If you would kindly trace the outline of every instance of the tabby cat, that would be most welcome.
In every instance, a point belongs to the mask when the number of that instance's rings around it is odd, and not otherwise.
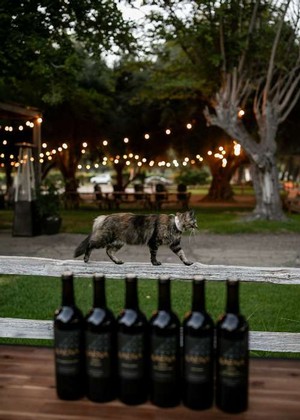
[[[195,218],[194,211],[190,210],[183,213],[176,213],[176,215],[159,214],[141,215],[137,215],[130,213],[119,213],[108,215],[102,215],[96,218],[93,225],[92,233],[75,249],[74,258],[84,254],[84,261],[88,263],[91,252],[94,248],[106,248],[106,252],[110,259],[117,264],[123,264],[123,261],[117,258],[114,254],[117,251],[125,244],[136,245],[147,244],[150,250],[151,262],[154,265],[162,265],[156,258],[158,247],[163,244],[169,245],[170,249],[176,254],[185,265],[189,265],[193,264],[186,257],[180,245],[181,236],[184,230],[197,228],[197,222]]]

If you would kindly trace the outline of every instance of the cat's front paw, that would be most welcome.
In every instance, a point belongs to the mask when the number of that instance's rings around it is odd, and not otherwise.
[[[120,260],[115,260],[114,262],[119,265],[124,264],[124,261]]]
[[[89,259],[89,257],[84,257],[84,262],[87,263],[88,263]]]
[[[184,264],[188,266],[195,264],[194,263],[190,261],[184,261]]]
[[[161,262],[154,260],[156,261],[151,261],[154,266],[157,266],[161,265]]]

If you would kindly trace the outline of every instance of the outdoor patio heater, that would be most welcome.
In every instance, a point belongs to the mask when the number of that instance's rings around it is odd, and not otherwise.
[[[34,167],[34,160],[32,154],[33,144],[29,143],[19,143],[19,163],[15,184],[14,201],[14,209],[13,236],[33,236],[39,234],[39,230],[40,226],[37,208],[36,193],[36,187]]]

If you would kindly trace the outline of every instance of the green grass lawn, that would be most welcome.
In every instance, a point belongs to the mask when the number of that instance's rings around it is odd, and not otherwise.
[[[246,222],[245,217],[249,214],[249,210],[240,208],[231,209],[221,208],[198,208],[195,211],[200,231],[223,234],[273,232],[300,232],[300,214],[295,214],[289,215],[288,221],[284,222],[274,222],[258,221]],[[82,233],[87,234],[90,232],[94,218],[100,214],[99,210],[90,209],[90,210],[71,211],[71,210],[62,212],[63,221],[62,226],[62,231],[72,233]],[[167,213],[172,213],[172,210],[166,210]],[[104,214],[109,212],[100,212]]]
[[[250,214],[249,209],[236,207],[230,209],[221,207],[217,208],[210,208],[196,208],[195,211],[200,232],[207,232],[223,234],[274,232],[272,233],[289,232],[293,232],[300,233],[300,214],[294,214],[288,215],[288,221],[284,222],[256,221],[246,222],[245,217]],[[90,232],[94,218],[101,214],[108,214],[108,211],[100,211],[92,207],[78,210],[62,210],[62,223],[61,232],[70,233],[78,233],[87,234]],[[13,214],[12,210],[0,210],[0,230],[11,230],[13,222]],[[141,213],[150,213],[139,209],[133,211]],[[166,209],[165,213],[171,213],[175,210]]]
[[[240,288],[240,303],[241,311],[248,319],[251,330],[260,331],[274,331],[299,332],[300,328],[299,302],[300,298],[300,286],[287,285],[243,283]],[[60,306],[61,296],[61,279],[49,277],[1,275],[0,280],[0,299],[1,317],[8,317],[34,319],[43,319],[52,320],[55,309]],[[190,311],[192,286],[189,281],[172,281],[171,295],[173,309],[182,321],[185,312]],[[207,310],[215,321],[223,313],[225,306],[225,282],[207,282],[206,291],[206,300]],[[139,298],[140,306],[148,318],[157,309],[157,282],[153,280],[139,280]],[[108,305],[116,315],[120,312],[124,304],[124,280],[107,280],[106,287]],[[92,284],[91,279],[76,278],[74,282],[75,288],[76,302],[85,315],[92,304]],[[41,340],[25,340],[25,342],[41,344]],[[2,339],[0,342],[20,342],[20,340],[14,340]],[[43,340],[42,344],[48,345],[53,343]],[[260,351],[255,355],[262,355]],[[263,354],[268,356],[275,354]]]

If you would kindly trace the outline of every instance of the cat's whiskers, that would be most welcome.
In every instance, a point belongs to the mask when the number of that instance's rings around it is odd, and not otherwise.
[[[192,235],[195,239],[196,233],[195,231],[197,230],[194,228],[193,227],[190,231],[189,238],[189,243],[191,240]]]

